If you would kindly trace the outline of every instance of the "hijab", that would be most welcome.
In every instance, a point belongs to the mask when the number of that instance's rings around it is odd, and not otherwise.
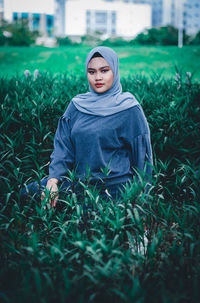
[[[107,91],[103,93],[99,93],[95,92],[93,88],[89,84],[89,92],[84,94],[80,94],[73,98],[72,101],[76,108],[80,111],[87,114],[99,116],[107,116],[123,111],[139,104],[138,102],[132,94],[128,92],[122,93],[122,89],[120,81],[119,70],[119,62],[117,54],[111,48],[107,47],[96,47],[90,51],[86,59],[86,63],[85,65],[87,74],[87,68],[90,61],[93,57],[95,53],[99,53],[107,62],[112,70],[114,76],[113,81],[112,87]]]

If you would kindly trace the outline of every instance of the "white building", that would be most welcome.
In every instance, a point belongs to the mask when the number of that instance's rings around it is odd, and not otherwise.
[[[3,12],[3,19],[11,22],[20,19],[27,19],[29,23],[30,30],[37,30],[44,35],[50,34],[52,32],[54,24],[54,0],[0,0],[2,4]]]
[[[0,0],[0,26],[3,19],[4,9],[4,4],[3,0]]]
[[[102,0],[0,0],[0,12],[2,12],[4,19],[11,22],[22,18],[28,20],[30,29],[39,31],[43,36],[53,34],[57,36],[81,36],[89,33],[100,32],[106,37],[115,36],[121,36],[128,39],[131,39],[145,29],[151,27],[151,6],[147,4],[141,4],[127,3],[121,0],[113,2],[110,2]]]
[[[127,38],[132,38],[145,28],[153,26],[159,26],[172,25],[176,27],[183,26],[187,34],[196,34],[200,29],[200,0],[0,0],[0,25],[2,18],[11,22],[20,18],[28,19],[30,28],[38,30],[44,35],[54,34],[58,36],[73,35],[78,36],[95,31],[101,31],[107,36],[113,35],[120,36]]]
[[[127,2],[138,3],[142,4],[143,3],[150,4],[152,8],[152,26],[160,26],[171,25],[177,27],[183,26],[187,34],[191,35],[192,34],[196,34],[200,29],[200,0],[120,0],[122,1]],[[115,2],[119,0],[106,0],[104,1]]]
[[[185,29],[186,33],[190,35],[195,34],[200,30],[200,0],[162,0],[164,1],[164,5],[163,24],[165,25],[170,24],[178,28],[178,27],[182,27]]]
[[[54,30],[57,36],[65,36],[65,27],[66,21],[65,23],[66,15],[66,0],[54,0],[54,19]]]
[[[199,30],[200,32],[200,0],[187,0],[186,2],[185,0],[184,6],[182,11],[183,15],[183,26],[188,34],[196,34]]]
[[[139,33],[145,29],[151,27],[151,9],[150,5],[144,4],[125,3],[122,1],[112,2],[108,2],[101,0],[68,0],[66,3],[66,21],[65,34],[69,36],[80,36],[84,35],[88,33],[92,33],[97,31],[103,33],[105,37],[114,36],[121,36],[125,38],[130,39],[134,37]]]

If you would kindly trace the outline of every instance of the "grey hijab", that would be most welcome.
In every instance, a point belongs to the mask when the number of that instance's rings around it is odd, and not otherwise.
[[[80,94],[73,98],[72,101],[77,109],[82,112],[87,114],[99,116],[108,116],[125,110],[139,104],[138,102],[132,94],[128,92],[122,93],[122,88],[120,83],[119,68],[119,62],[117,54],[109,47],[96,47],[90,51],[86,59],[86,74],[87,72],[87,68],[88,64],[93,56],[96,52],[100,53],[103,57],[108,63],[114,74],[114,78],[112,86],[109,90],[104,93],[97,93],[93,90],[91,86],[89,85],[90,92],[84,94]]]

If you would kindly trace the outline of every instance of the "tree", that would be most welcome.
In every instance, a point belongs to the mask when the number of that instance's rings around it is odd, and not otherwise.
[[[200,45],[200,30],[196,35],[190,42],[191,45]]]
[[[153,28],[149,29],[144,32],[139,34],[133,41],[132,39],[132,44],[152,45],[177,45],[178,43],[178,29],[172,26],[164,26],[166,27],[161,27]],[[188,36],[187,36],[184,31],[184,43],[187,43],[188,39]]]
[[[30,31],[30,30],[28,26],[28,22],[29,21],[20,19],[13,23],[7,23],[5,20],[0,28],[0,45],[24,46],[28,46],[35,43],[36,37],[40,34],[36,31]]]

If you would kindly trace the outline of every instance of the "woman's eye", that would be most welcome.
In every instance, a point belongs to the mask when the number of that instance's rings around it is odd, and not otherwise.
[[[88,71],[89,74],[92,75],[94,74],[94,71]]]
[[[102,70],[103,73],[107,72],[108,71],[109,71],[107,68],[106,70]]]

